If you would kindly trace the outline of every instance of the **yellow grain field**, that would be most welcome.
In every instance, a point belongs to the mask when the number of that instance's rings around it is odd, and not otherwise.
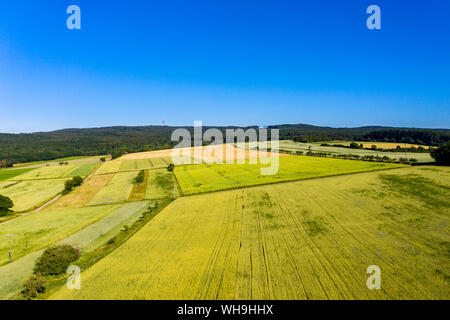
[[[52,199],[59,193],[63,191],[65,179],[50,179],[48,180],[37,180],[15,181],[4,181],[0,186],[0,194],[10,197],[14,204],[13,211],[20,212],[30,210]]]
[[[133,188],[134,183],[134,179],[135,179],[139,171],[133,171],[131,172],[122,172],[116,173],[112,179],[95,195],[93,199],[88,202],[87,205],[99,205],[117,203],[122,202],[127,200]]]
[[[285,183],[178,198],[121,247],[82,274],[83,289],[70,291],[63,287],[50,298],[57,299],[449,299],[450,201],[448,197],[450,168],[413,167],[390,171],[364,173]],[[377,265],[381,270],[381,290],[368,290],[366,283],[368,276],[366,272],[369,265]]]
[[[68,194],[63,196],[51,205],[50,208],[54,209],[73,208],[83,207],[85,205],[96,196],[97,193],[110,182],[114,175],[115,174],[107,174],[103,175],[94,175],[90,178],[88,180],[84,181],[82,185],[76,188]]]

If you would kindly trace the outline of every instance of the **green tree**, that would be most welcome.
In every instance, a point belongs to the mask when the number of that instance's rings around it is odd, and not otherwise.
[[[67,180],[65,183],[65,187],[64,191],[67,193],[73,190],[73,181],[71,180]]]
[[[13,202],[10,198],[6,196],[0,195],[0,211],[10,211],[10,209],[14,206]]]
[[[360,145],[359,144],[355,142],[351,142],[349,146],[351,148],[355,149],[359,149],[360,147]]]
[[[113,151],[111,154],[111,159],[115,159],[118,158],[123,155],[123,152],[121,151]]]
[[[21,292],[25,298],[29,299],[37,297],[39,293],[43,293],[46,291],[47,285],[47,284],[44,278],[39,275],[34,274],[24,283],[24,287]]]
[[[80,176],[74,176],[72,179],[72,185],[73,187],[80,186],[83,182],[83,178]]]
[[[69,245],[58,245],[49,248],[45,250],[42,254],[37,260],[35,264],[34,271],[35,274],[46,275],[57,275],[65,272],[68,267],[75,261],[80,257],[80,253],[78,249],[73,247]]]
[[[101,157],[100,160],[100,162],[105,162],[106,160],[106,158],[105,157]]]
[[[437,164],[442,165],[450,165],[450,141],[448,141],[439,147],[431,150],[430,154],[435,160]]]
[[[174,170],[175,165],[172,163],[170,163],[167,168],[167,169],[169,172],[173,172]]]

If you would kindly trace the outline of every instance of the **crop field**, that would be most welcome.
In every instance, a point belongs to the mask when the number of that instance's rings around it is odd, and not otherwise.
[[[116,203],[125,201],[128,199],[131,192],[133,188],[133,180],[137,175],[139,171],[133,171],[129,172],[120,172],[115,174],[112,178],[86,205],[99,205]]]
[[[36,180],[47,179],[68,178],[79,175],[80,176],[88,176],[99,163],[84,163],[86,164],[54,166],[45,167],[41,167],[31,171],[15,177],[10,180]]]
[[[359,144],[363,144],[364,149],[365,148],[370,148],[374,145],[378,148],[391,149],[395,149],[398,145],[402,148],[407,148],[416,147],[414,148],[422,147],[429,150],[429,146],[420,145],[416,144],[405,143],[383,142],[376,142],[358,141],[354,141]],[[341,144],[347,146],[349,146],[352,141],[333,140],[335,141],[324,141],[323,143],[332,144]]]
[[[82,207],[84,206],[95,197],[100,190],[107,185],[114,176],[114,174],[106,174],[104,175],[94,175],[83,183],[80,187],[75,188],[73,191],[68,194],[64,195],[49,207],[53,209],[72,208]]]
[[[63,287],[53,295],[55,299],[450,299],[449,292],[450,201],[448,197],[450,172],[448,168],[410,167],[401,170],[381,171],[300,181],[179,198],[118,249],[83,273],[83,289],[70,291]],[[368,265],[378,265],[382,271],[381,290],[368,290],[366,286]]]
[[[360,161],[301,156],[288,156],[279,158],[279,170],[277,174],[273,175],[261,175],[260,170],[262,165],[260,163],[256,164],[207,164],[179,166],[175,167],[175,174],[182,190],[183,194],[193,194],[247,186],[294,180],[350,173],[402,167],[398,164],[370,162]]]
[[[110,213],[119,206],[111,205],[109,206],[101,206],[55,210],[48,209],[0,224],[0,265],[6,263],[8,259],[9,241],[5,234],[16,234],[13,240],[14,248],[14,260],[34,251],[37,251],[65,238],[100,219]]]
[[[106,213],[111,212],[102,218],[77,232],[55,243],[56,244],[69,244],[78,247],[84,252],[94,250],[120,232],[124,225],[128,225],[134,223],[141,215],[148,203],[147,201],[128,203],[117,207],[105,206],[103,209]],[[0,299],[4,299],[20,290],[22,284],[25,279],[32,274],[35,260],[39,257],[43,250],[39,250],[28,254],[6,265],[0,266]]]
[[[196,158],[202,158],[204,161],[209,163],[214,162],[223,162],[227,160],[231,161],[245,159],[252,159],[272,156],[271,152],[264,153],[254,150],[244,150],[241,148],[236,148],[234,144],[220,144],[220,145],[196,147],[182,148],[171,149],[138,153],[123,155],[120,160],[151,159],[153,163],[155,158],[164,159],[167,164],[163,163],[165,167],[172,162],[184,163],[191,162]],[[279,154],[279,156],[284,156],[283,154]],[[175,161],[171,158],[174,157]]]
[[[145,199],[159,199],[173,197],[173,190],[175,182],[174,177],[173,179],[173,174],[165,169],[158,169],[154,170],[149,170],[148,175],[149,173]],[[178,195],[178,188],[176,188],[176,195]]]
[[[136,181],[131,192],[129,196],[128,201],[140,201],[144,199],[145,198],[148,181],[148,178],[149,174],[148,170],[143,170],[145,171],[142,171],[144,175],[143,181],[138,183]]]
[[[100,158],[110,159],[110,155],[106,155],[104,156],[78,156],[68,157],[51,160],[43,161],[39,161],[24,163],[18,163],[13,165],[13,167],[28,168],[35,168],[47,166],[58,166],[60,162],[66,162],[71,165],[73,164],[94,163],[99,163]]]
[[[51,179],[49,180],[37,180],[15,181],[4,181],[0,183],[0,194],[10,197],[14,204],[13,210],[19,212],[26,211],[38,206],[53,198],[64,189],[64,184],[65,180],[61,179]]]
[[[96,172],[96,174],[106,174],[111,173],[132,171],[141,170],[146,170],[160,168],[166,168],[171,161],[171,157],[156,157],[154,158],[128,159],[117,159],[104,163]]]
[[[34,169],[29,168],[31,169],[11,169],[7,168],[9,169],[0,169],[0,181],[2,181],[14,178],[15,177],[26,173]]]
[[[344,148],[340,147],[323,146],[319,145],[322,143],[302,143],[296,142],[289,140],[283,140],[279,142],[279,148],[281,152],[284,150],[293,152],[300,151],[306,153],[311,150],[313,152],[327,152],[333,154],[352,154],[362,156],[381,156],[379,157],[387,156],[392,159],[406,158],[410,159],[415,158],[419,162],[434,162],[429,153],[393,152],[387,152],[359,149]],[[340,141],[327,141],[324,143],[332,144],[334,143],[338,144],[340,143],[344,144],[344,142]],[[241,144],[236,144],[240,147],[243,148],[247,147],[247,145]],[[370,146],[377,143],[370,143]]]

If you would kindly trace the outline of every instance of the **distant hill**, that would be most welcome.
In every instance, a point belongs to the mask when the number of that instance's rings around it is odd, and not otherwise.
[[[48,132],[40,132],[25,134],[0,134],[0,161],[3,165],[24,162],[47,160],[70,156],[97,155],[110,154],[114,151],[129,152],[138,152],[170,148],[177,144],[170,141],[172,132],[177,128],[185,128],[193,132],[193,127],[143,126],[130,127],[124,126],[111,127],[79,129],[67,129]],[[276,128],[280,130],[280,139],[292,139],[306,142],[317,141],[340,140],[378,141],[410,143],[436,146],[450,140],[450,130],[444,129],[396,128],[389,127],[371,126],[352,128],[341,128],[323,127],[304,124],[281,124],[267,127],[271,129]],[[239,128],[237,127],[218,127],[223,132],[228,128]],[[251,127],[242,127],[244,130]],[[203,127],[204,131],[209,127]]]
[[[339,140],[353,140],[364,141],[387,142],[407,143],[425,145],[438,146],[450,140],[450,129],[433,129],[411,128],[402,128],[375,126],[369,126],[350,128],[338,128],[314,126],[305,124],[286,124],[270,126],[267,128],[276,128],[280,130],[280,138],[285,139],[293,139],[297,141],[312,142],[316,141]]]

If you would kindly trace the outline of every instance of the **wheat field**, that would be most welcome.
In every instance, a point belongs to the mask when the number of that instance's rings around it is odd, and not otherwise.
[[[363,173],[270,185],[178,198],[121,247],[82,274],[82,289],[70,291],[63,287],[50,298],[57,299],[449,299],[449,270],[450,226],[448,193],[450,186],[450,172],[448,168],[410,167],[404,169]],[[381,290],[369,290],[366,285],[368,265],[378,265],[381,270]]]

